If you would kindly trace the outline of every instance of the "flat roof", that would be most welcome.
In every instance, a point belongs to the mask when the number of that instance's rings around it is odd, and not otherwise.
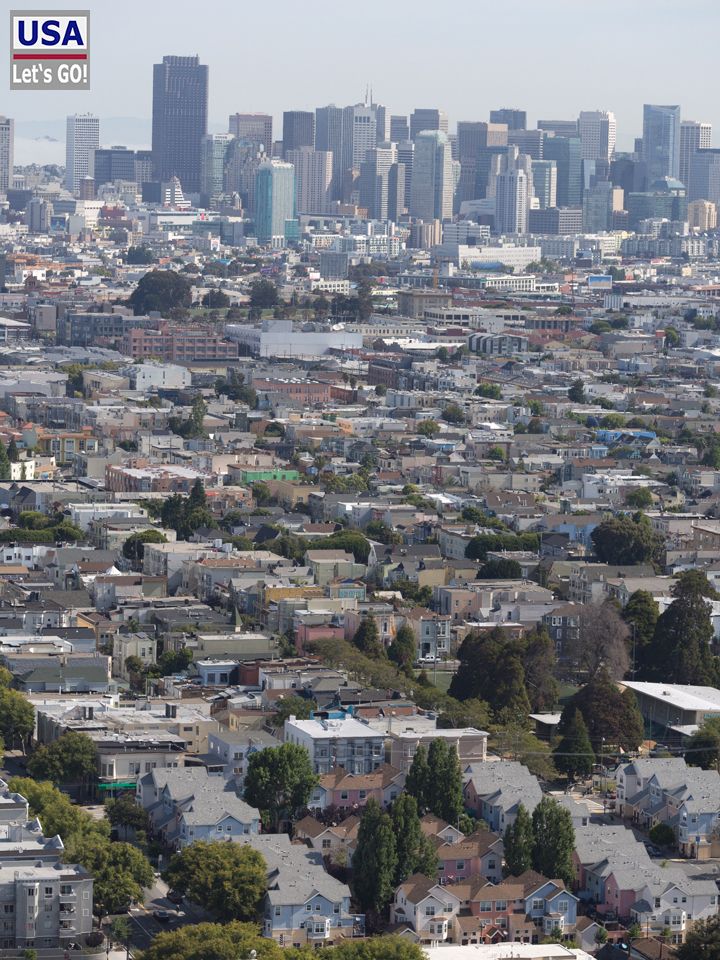
[[[720,712],[720,690],[710,686],[681,685],[681,684],[622,681],[623,686],[647,697],[668,702],[683,710]]]

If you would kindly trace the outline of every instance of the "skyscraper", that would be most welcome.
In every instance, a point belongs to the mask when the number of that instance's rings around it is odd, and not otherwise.
[[[295,217],[295,172],[293,164],[272,159],[261,163],[257,171],[255,205],[256,209],[255,216],[256,233],[259,241],[264,244],[283,245],[286,234],[287,222]]]
[[[507,140],[508,144],[517,146],[520,154],[524,154],[538,160],[543,159],[544,133],[539,130],[509,130]]]
[[[367,151],[365,159],[360,165],[359,192],[360,205],[368,209],[368,217],[372,219],[388,219],[389,174],[392,167],[397,161],[397,148],[393,145],[387,145],[383,147],[377,147]]]
[[[497,175],[495,185],[496,208],[495,217],[495,228],[497,233],[520,234],[526,233],[528,228],[528,216],[532,186],[532,159],[526,155],[520,154],[517,146],[513,145],[508,147],[503,171]]]
[[[408,117],[403,115],[391,115],[390,120],[390,131],[389,135],[392,142],[399,143],[410,139]]]
[[[615,151],[616,133],[616,122],[614,113],[604,111],[583,111],[579,113],[578,130],[581,143],[581,155],[583,160],[612,160]]]
[[[522,130],[527,128],[527,115],[526,111],[514,108],[503,108],[490,111],[490,122],[494,124],[506,124],[509,130]]]
[[[646,165],[648,188],[657,180],[666,177],[678,178],[680,162],[680,113],[681,109],[679,105],[659,105],[645,104],[643,110],[643,150],[642,157]]]
[[[542,130],[546,133],[551,133],[557,136],[574,138],[578,136],[578,127],[577,120],[538,120],[537,125],[537,129]]]
[[[418,132],[415,142],[414,162],[413,166],[410,209],[411,215],[424,220],[445,219],[452,216],[453,196],[453,164],[450,143],[446,133],[438,130],[427,130]]]
[[[317,108],[315,112],[315,147],[317,151],[332,152],[332,164],[333,176],[330,193],[332,200],[340,200],[342,195],[343,169],[343,108],[331,104],[327,106]]]
[[[397,152],[398,164],[404,168],[404,204],[406,209],[409,210],[411,201],[412,177],[413,173],[415,150],[415,144],[411,141],[404,141],[397,144]]]
[[[324,214],[329,212],[331,200],[331,189],[333,177],[332,160],[332,152],[314,150],[309,147],[304,147],[286,152],[286,161],[293,165],[295,173],[295,192],[297,214]]]
[[[580,208],[582,203],[582,192],[583,188],[582,171],[581,144],[579,137],[572,137],[546,136],[543,151],[543,159],[548,160],[554,160],[557,168],[557,207],[565,207]]]
[[[700,149],[707,149],[711,148],[712,128],[710,123],[688,120],[681,121],[680,134],[679,178],[690,192],[689,180],[693,155]]]
[[[351,168],[360,169],[360,164],[364,161],[368,150],[374,149],[377,145],[377,105],[364,103],[345,107],[343,112],[342,147],[342,170],[344,175]]]
[[[433,108],[416,108],[410,116],[410,139],[415,141],[420,133],[424,131],[437,131],[448,132],[448,120],[447,116],[443,111]]]
[[[83,179],[92,174],[92,161],[94,152],[99,146],[99,118],[91,114],[75,114],[67,117],[66,132],[66,164],[65,185],[69,192],[77,194],[80,188],[80,183]]]
[[[119,180],[126,181],[136,181],[136,153],[124,146],[114,146],[109,148],[102,148],[94,151],[93,165],[93,175],[96,187],[106,183]]]
[[[213,199],[223,193],[226,161],[229,146],[235,138],[230,134],[208,134],[203,137],[201,147],[201,174],[200,191],[202,202],[209,206]]]
[[[167,183],[173,175],[179,177],[184,192],[196,193],[200,190],[201,142],[207,131],[208,93],[208,66],[200,64],[198,56],[164,56],[162,62],[153,66],[153,97],[152,144],[154,175],[157,180]]]
[[[228,127],[228,132],[238,139],[245,140],[257,144],[262,144],[268,153],[272,150],[272,141],[273,119],[271,115],[263,114],[247,114],[237,113],[229,116]]]
[[[532,166],[533,188],[534,195],[538,202],[539,209],[545,209],[557,206],[557,168],[554,160],[533,160]]]
[[[283,116],[283,156],[286,157],[288,152],[306,146],[314,148],[315,142],[314,138],[315,132],[315,118],[313,112],[299,111],[284,111]]]
[[[709,149],[697,150],[693,155],[691,162],[689,181],[691,186],[688,195],[689,200],[707,200],[720,206],[720,149]]]
[[[461,202],[479,198],[477,175],[479,158],[482,151],[489,147],[507,147],[508,137],[508,127],[504,124],[463,121],[457,123],[457,138],[458,158],[461,165],[460,182],[456,191],[455,206],[458,211]]]
[[[0,115],[0,194],[6,194],[8,190],[12,187],[13,178],[14,156],[14,120]]]
[[[228,146],[225,165],[225,171],[224,192],[228,194],[238,193],[241,199],[244,210],[252,217],[255,213],[256,179],[258,170],[261,164],[267,160],[267,155],[263,146],[247,140],[234,139]]]

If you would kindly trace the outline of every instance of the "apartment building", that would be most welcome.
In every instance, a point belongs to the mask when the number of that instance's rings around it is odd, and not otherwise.
[[[384,761],[384,735],[374,730],[367,724],[350,717],[322,720],[298,720],[294,715],[285,720],[284,740],[307,748],[315,773],[325,774],[339,766],[354,774],[366,774],[380,767]]]

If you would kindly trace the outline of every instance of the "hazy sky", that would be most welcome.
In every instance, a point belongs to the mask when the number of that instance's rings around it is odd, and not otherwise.
[[[332,102],[342,105],[362,100],[367,83],[372,83],[375,101],[386,104],[393,113],[408,113],[417,106],[445,108],[453,131],[457,119],[487,119],[490,108],[516,106],[527,110],[529,127],[539,119],[574,118],[580,109],[610,109],[617,115],[619,148],[627,149],[641,132],[643,102],[681,103],[684,118],[709,121],[720,130],[716,58],[720,5],[714,0],[606,0],[603,4],[580,0],[458,0],[441,3],[428,0],[263,0],[131,0],[58,4],[45,0],[34,6],[46,9],[91,8],[91,92],[9,92],[7,60],[0,112],[16,118],[19,138],[39,135],[41,124],[26,125],[23,121],[47,121],[50,133],[68,113],[92,111],[102,118],[150,118],[152,67],[165,54],[198,54],[210,67],[210,119],[214,129],[224,129],[229,112],[270,112],[277,118],[276,139],[283,109],[309,109]],[[0,45],[8,51],[8,17],[0,16]],[[27,163],[27,142],[16,158]],[[117,142],[113,124],[105,130]],[[110,143],[101,126],[101,142]]]

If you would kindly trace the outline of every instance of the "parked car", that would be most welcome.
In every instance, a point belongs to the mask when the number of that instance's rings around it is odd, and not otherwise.
[[[166,923],[170,921],[172,915],[168,910],[158,909],[153,911],[153,916],[155,920],[162,923]]]

